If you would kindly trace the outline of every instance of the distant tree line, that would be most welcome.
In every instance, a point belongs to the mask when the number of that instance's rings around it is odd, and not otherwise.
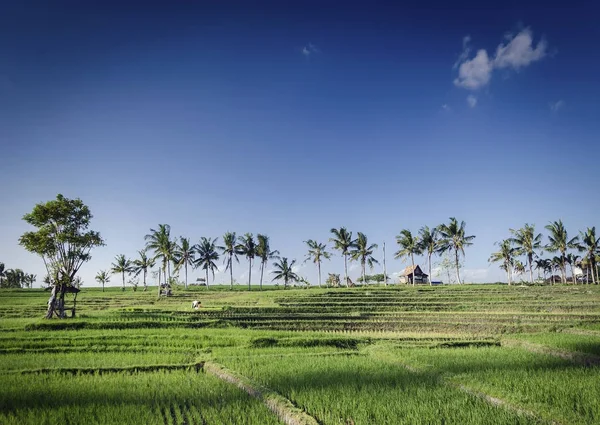
[[[18,268],[14,269],[6,269],[5,264],[0,262],[0,288],[32,288],[32,287],[36,280],[36,275],[26,273],[22,270]]]

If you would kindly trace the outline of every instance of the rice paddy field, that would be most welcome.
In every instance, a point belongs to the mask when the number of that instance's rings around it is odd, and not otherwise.
[[[488,285],[416,287],[404,286],[249,291],[220,288],[177,290],[173,297],[157,299],[155,291],[83,289],[77,300],[77,318],[43,320],[48,294],[41,290],[0,290],[0,424],[443,424],[600,424],[600,289],[595,285],[531,287]],[[203,308],[191,310],[191,301],[199,298]]]

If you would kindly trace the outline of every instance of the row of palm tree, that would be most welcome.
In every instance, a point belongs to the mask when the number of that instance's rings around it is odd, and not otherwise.
[[[7,269],[4,263],[0,262],[0,288],[32,288],[33,284],[36,280],[36,275],[32,274],[26,273],[21,269],[18,268],[14,269]]]
[[[544,227],[549,232],[547,245],[542,243],[543,237],[541,233],[536,233],[534,225],[526,224],[520,229],[509,229],[511,236],[497,243],[499,250],[491,255],[489,261],[501,263],[500,267],[507,273],[508,285],[512,283],[514,271],[521,272],[528,268],[531,283],[533,283],[533,265],[539,271],[544,271],[544,281],[547,272],[552,273],[556,270],[560,271],[560,278],[562,283],[567,283],[567,264],[571,269],[572,282],[576,282],[574,268],[580,266],[587,270],[586,276],[592,278],[592,283],[598,283],[598,275],[597,264],[600,258],[600,239],[596,235],[595,227],[588,228],[577,236],[570,238],[561,219],[548,224]],[[559,254],[553,258],[549,259],[541,258],[543,250]],[[575,250],[584,254],[583,258],[570,251]],[[525,265],[519,260],[520,256],[525,256]]]

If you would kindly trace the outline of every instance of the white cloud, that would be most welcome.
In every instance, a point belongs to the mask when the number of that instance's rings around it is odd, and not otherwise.
[[[563,100],[559,100],[555,102],[551,102],[549,105],[550,109],[554,112],[556,112],[560,109],[564,107],[565,103]]]
[[[545,40],[541,39],[535,47],[533,45],[533,35],[530,29],[526,28],[514,36],[512,34],[507,36],[508,44],[501,44],[496,48],[496,52],[494,56],[490,57],[485,49],[478,50],[474,58],[468,59],[471,50],[469,46],[470,41],[470,37],[466,36],[463,40],[463,50],[453,68],[458,68],[458,76],[454,81],[454,85],[471,90],[476,90],[488,84],[492,76],[493,70],[507,68],[517,71],[545,57],[547,53],[547,44]]]
[[[547,43],[544,39],[540,40],[535,48],[533,48],[533,36],[529,28],[523,30],[513,38],[509,38],[509,43],[505,45],[502,44],[497,47],[494,62],[495,68],[505,68],[509,67],[517,70],[543,58],[546,54]]]
[[[488,274],[489,270],[486,268],[480,268],[474,269],[466,268],[461,271],[461,279],[465,282],[488,282]]]
[[[475,57],[462,63],[459,67],[459,76],[454,80],[454,84],[467,89],[476,90],[485,85],[489,82],[493,68],[492,62],[488,57],[486,50],[482,49],[477,52]]]
[[[442,106],[442,110],[443,109],[447,111],[451,110],[450,109],[450,108],[447,104],[443,104]]]
[[[467,98],[467,102],[471,108],[474,108],[477,104],[477,99],[475,96],[471,95],[470,94]]]
[[[314,44],[310,43],[307,44],[307,45],[302,48],[302,53],[305,57],[309,57],[314,54],[317,53],[321,52],[320,51]]]

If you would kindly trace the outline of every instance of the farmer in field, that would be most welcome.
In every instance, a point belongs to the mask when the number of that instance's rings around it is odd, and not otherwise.
[[[201,301],[195,300],[192,303],[192,308],[197,310],[198,309],[199,309],[201,303],[199,302]]]

